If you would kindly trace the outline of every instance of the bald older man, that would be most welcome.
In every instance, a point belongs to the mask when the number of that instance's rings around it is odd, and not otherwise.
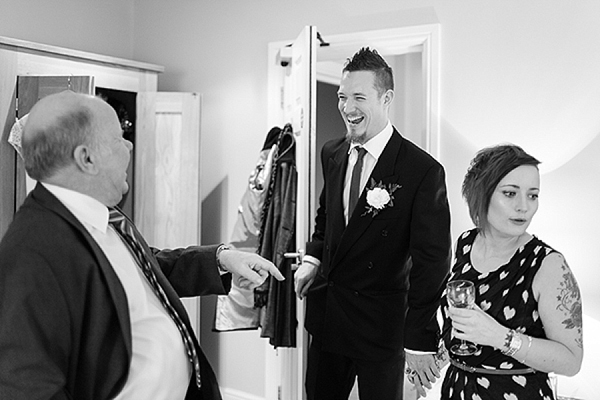
[[[149,248],[133,224],[114,207],[128,190],[126,173],[133,145],[125,140],[115,111],[100,98],[66,91],[43,98],[31,109],[21,142],[26,170],[38,183],[19,210],[0,244],[0,399],[222,399],[216,378],[198,343],[179,297],[226,293],[230,285],[229,272],[237,273],[257,286],[270,274],[279,279],[283,277],[273,264],[255,254],[238,252],[221,245],[189,247],[184,249],[160,250]]]

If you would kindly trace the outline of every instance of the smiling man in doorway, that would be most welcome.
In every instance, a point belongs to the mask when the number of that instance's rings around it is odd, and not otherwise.
[[[402,400],[405,366],[416,373],[414,378],[420,395],[440,376],[435,356],[440,338],[436,314],[449,269],[451,249],[450,218],[443,167],[430,155],[402,136],[389,121],[389,109],[394,97],[393,72],[376,50],[362,48],[345,64],[338,93],[338,107],[347,129],[345,137],[330,141],[323,147],[321,158],[324,174],[324,186],[320,197],[313,236],[308,244],[303,262],[295,275],[295,286],[298,297],[306,299],[306,328],[311,335],[305,386],[310,400],[347,399],[356,380],[361,399]]]

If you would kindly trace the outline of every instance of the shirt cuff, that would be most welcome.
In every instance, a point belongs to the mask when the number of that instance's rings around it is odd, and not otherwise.
[[[417,355],[424,355],[429,354],[433,355],[437,353],[436,352],[424,351],[413,350],[407,349],[405,347],[405,352],[410,354]]]
[[[222,265],[219,259],[220,253],[225,250],[230,250],[231,248],[230,246],[223,244],[222,244],[217,248],[216,253],[216,261],[220,275],[223,275],[229,272]]]
[[[320,260],[316,258],[313,256],[308,255],[304,255],[302,259],[303,264],[304,262],[315,265],[317,267],[321,266],[320,265]]]

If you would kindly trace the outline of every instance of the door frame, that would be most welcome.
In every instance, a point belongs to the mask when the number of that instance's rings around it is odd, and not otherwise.
[[[349,34],[329,35],[325,38],[329,45],[319,47],[317,51],[317,80],[333,84],[339,84],[342,66],[339,60],[344,60],[355,52],[361,47],[368,46],[375,48],[383,56],[393,56],[411,53],[420,53],[422,64],[422,89],[423,97],[425,149],[435,157],[439,159],[440,153],[440,116],[439,112],[440,96],[440,42],[441,26],[437,24],[430,24],[388,29],[348,33]]]
[[[420,53],[422,64],[422,81],[423,121],[425,149],[436,158],[440,158],[440,44],[441,28],[439,23],[366,31],[326,36],[326,41],[330,45],[317,47],[317,69],[316,80],[338,84],[341,71],[340,60],[344,60],[363,46],[369,46],[377,49],[382,56],[392,56],[410,53]],[[303,388],[304,370],[295,370],[288,376],[280,374],[282,362],[286,362],[287,357],[277,356],[284,349],[274,350],[266,344],[265,349],[265,370],[266,400],[279,400],[283,387]],[[285,123],[281,111],[282,94],[279,89],[280,78],[283,70],[279,62],[273,62],[293,40],[272,42],[268,44],[268,107],[267,118],[268,126],[279,126]],[[297,314],[299,323],[297,335],[303,336],[299,343],[308,343],[307,334],[300,321],[304,321],[304,301],[298,301]],[[283,351],[301,352],[305,354],[295,354],[295,359],[306,358],[307,347],[296,348]],[[302,395],[290,400],[303,400],[307,397],[302,389]],[[309,159],[316,160],[316,155],[311,155]],[[313,216],[315,205],[310,205]],[[311,142],[316,143],[316,137],[312,137]]]

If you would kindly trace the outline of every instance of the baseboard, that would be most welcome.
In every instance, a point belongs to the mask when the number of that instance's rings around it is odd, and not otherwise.
[[[224,400],[266,400],[266,398],[247,393],[242,391],[233,389],[225,388],[221,387],[221,392]]]

